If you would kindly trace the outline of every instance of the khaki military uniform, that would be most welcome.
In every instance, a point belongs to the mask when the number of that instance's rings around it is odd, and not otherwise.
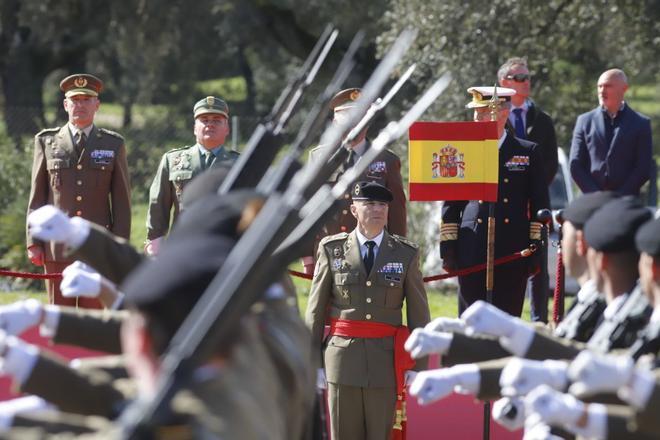
[[[32,183],[28,206],[28,214],[46,204],[51,204],[59,208],[70,216],[79,216],[108,229],[116,235],[128,239],[130,235],[131,221],[130,188],[125,146],[123,138],[117,133],[93,126],[81,155],[77,155],[68,125],[63,127],[43,130],[35,136],[32,172]],[[50,273],[61,272],[71,261],[65,256],[63,244],[51,243],[47,245],[33,238],[27,229],[27,246],[40,245],[44,248],[45,272]],[[100,303],[95,299],[86,298],[74,299],[62,298],[59,289],[59,281],[46,282],[50,302],[63,305],[77,305],[100,308]]]
[[[147,215],[147,239],[152,240],[167,235],[170,227],[170,219],[173,223],[179,214],[183,189],[196,176],[205,170],[199,144],[194,145],[172,150],[164,154],[150,188],[149,201],[149,207]],[[240,155],[235,151],[223,148],[215,156],[211,166],[216,166],[222,164],[233,163]],[[173,215],[170,214],[174,207]]]
[[[354,231],[326,237],[321,241],[306,314],[306,323],[312,332],[313,342],[321,344],[326,320],[333,318],[383,323],[395,326],[402,326],[402,311],[404,298],[407,306],[407,324],[411,329],[424,326],[430,319],[427,299],[419,266],[419,249],[404,238],[385,232],[376,256],[371,273],[367,274],[363,263],[356,234]],[[325,345],[324,359],[328,385],[332,435],[334,439],[387,439],[392,429],[396,399],[396,387],[394,367],[394,338],[348,338],[332,335]],[[425,361],[416,363],[418,368],[425,368]]]
[[[355,181],[370,181],[378,183],[389,189],[393,196],[393,200],[389,204],[387,231],[392,234],[407,236],[407,223],[406,201],[401,173],[401,163],[399,157],[390,150],[384,150],[375,161],[373,161],[365,171]],[[348,191],[338,203],[337,213],[327,221],[317,238],[314,250],[316,256],[316,249],[321,238],[343,232],[351,232],[356,226],[356,220],[350,211],[350,206],[352,202],[351,196]],[[344,162],[329,178],[328,183],[332,184],[336,183],[351,165]],[[326,152],[328,147],[318,146],[310,151],[310,161],[316,161]]]

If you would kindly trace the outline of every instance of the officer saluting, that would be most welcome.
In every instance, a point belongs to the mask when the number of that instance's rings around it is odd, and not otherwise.
[[[128,239],[131,225],[130,190],[124,139],[118,133],[94,126],[94,118],[100,104],[98,96],[103,88],[103,82],[97,77],[87,74],[76,74],[63,78],[59,87],[65,94],[63,105],[69,119],[67,126],[43,130],[35,136],[32,182],[27,214],[47,204],[52,204],[71,216],[81,217],[106,228],[116,235]],[[44,265],[46,273],[59,273],[72,262],[65,254],[63,245],[52,243],[48,246],[32,237],[28,228],[27,235],[28,256],[34,264]],[[80,305],[84,307],[101,307],[96,299],[75,299],[62,297],[59,288],[59,281],[48,280],[46,284],[50,302],[62,305]]]
[[[401,310],[406,299],[408,327],[413,328],[424,326],[429,320],[428,303],[419,266],[419,251],[416,245],[399,236],[390,234],[384,229],[392,196],[388,189],[375,182],[357,182],[353,188],[353,202],[350,208],[357,221],[357,227],[349,233],[345,232],[324,238],[319,245],[315,272],[306,313],[306,323],[311,328],[313,341],[321,345],[326,321],[331,322],[330,336],[326,343],[324,359],[327,376],[332,435],[332,439],[388,439],[395,422],[395,407],[403,385],[404,370],[412,368],[397,353],[402,350],[407,331],[402,325]]]
[[[179,214],[183,189],[193,178],[208,168],[224,165],[231,165],[238,157],[239,153],[224,147],[225,140],[230,130],[228,118],[229,110],[225,101],[217,97],[209,96],[195,103],[193,110],[196,144],[171,150],[164,154],[150,188],[149,201],[149,208],[147,214],[147,242],[145,248],[147,254],[154,255],[158,252],[160,240],[168,233],[171,219],[175,222]]]
[[[490,121],[495,111],[499,141],[499,165],[498,200],[495,206],[496,235],[495,240],[495,258],[507,256],[526,248],[530,243],[540,240],[541,223],[535,221],[539,209],[549,208],[549,198],[541,160],[534,144],[517,138],[505,128],[509,114],[510,98],[516,91],[506,88],[497,88],[497,100],[494,111],[491,107],[495,91],[493,87],[472,87],[468,89],[473,99],[466,107],[474,109],[474,121]],[[486,262],[488,206],[480,201],[449,201],[444,203],[443,209],[440,244],[444,268],[449,271],[466,268]],[[528,259],[520,259],[494,268],[493,304],[514,316],[521,316],[529,267]],[[474,274],[459,277],[460,296],[459,313],[477,300],[486,298],[486,272],[482,271]]]

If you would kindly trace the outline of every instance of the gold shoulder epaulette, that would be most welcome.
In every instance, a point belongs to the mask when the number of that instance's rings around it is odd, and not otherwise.
[[[419,247],[416,243],[403,236],[402,236],[395,234],[390,234],[395,240],[414,249],[418,249]]]
[[[58,126],[59,127],[50,128],[46,128],[37,133],[36,136],[40,136],[44,134],[53,134],[57,132],[62,128]]]

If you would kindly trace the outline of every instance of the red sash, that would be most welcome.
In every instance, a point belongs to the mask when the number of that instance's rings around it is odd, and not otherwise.
[[[350,320],[344,319],[330,318],[330,335],[335,336],[358,338],[373,338],[394,337],[394,365],[397,395],[395,423],[393,427],[392,440],[405,439],[406,435],[406,425],[407,423],[405,405],[405,371],[414,367],[415,362],[404,348],[404,344],[410,333],[408,327],[404,326],[395,326],[378,322]]]

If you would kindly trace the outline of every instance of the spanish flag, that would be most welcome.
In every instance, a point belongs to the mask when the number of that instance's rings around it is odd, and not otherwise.
[[[498,174],[499,162],[497,127],[496,122],[415,122],[409,129],[409,200],[414,201],[470,200],[497,201]]]

